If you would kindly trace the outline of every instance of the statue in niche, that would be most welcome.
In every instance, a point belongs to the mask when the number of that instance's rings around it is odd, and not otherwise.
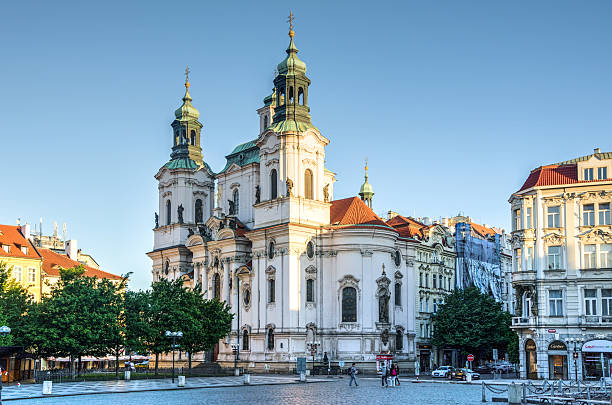
[[[182,205],[183,204],[180,204],[177,209],[178,217],[178,222],[179,224],[183,224],[184,223],[183,216],[184,209]]]
[[[255,203],[260,203],[260,186],[258,185],[256,185],[255,190]]]
[[[157,212],[155,212],[155,228],[158,228],[159,226],[159,216]]]
[[[287,192],[287,197],[291,197],[292,195],[292,190],[294,185],[292,180],[288,178],[287,178],[286,182]]]
[[[379,296],[379,322],[384,323],[389,323],[389,310],[388,312],[389,304],[389,296],[388,292],[385,292]]]
[[[324,198],[324,202],[329,202],[329,184],[326,184],[323,189]]]
[[[222,204],[222,196],[223,194],[222,189],[218,184],[217,189],[217,207],[219,207],[220,208]]]
[[[227,200],[229,205],[229,215],[235,215],[235,202],[232,200]]]

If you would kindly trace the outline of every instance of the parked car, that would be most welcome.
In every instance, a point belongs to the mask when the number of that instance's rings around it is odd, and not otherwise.
[[[144,360],[144,361],[137,363],[134,365],[136,369],[148,369],[149,367],[149,362],[148,360]]]
[[[492,369],[492,368],[489,364],[486,364],[475,367],[475,371],[476,371],[480,373],[491,373]]]
[[[448,378],[452,380],[453,379],[460,380],[464,381],[467,380],[467,375],[471,373],[472,379],[473,380],[481,379],[480,378],[480,374],[471,370],[472,369],[464,368],[458,368],[460,369],[456,369],[449,373]]]
[[[493,365],[492,367],[492,371],[499,373],[505,373],[514,372],[515,370],[514,365],[511,364],[507,362],[501,362],[503,363],[498,363]]]
[[[432,377],[443,377],[441,378],[447,377],[448,373],[453,371],[455,369],[451,366],[442,366],[432,372]]]

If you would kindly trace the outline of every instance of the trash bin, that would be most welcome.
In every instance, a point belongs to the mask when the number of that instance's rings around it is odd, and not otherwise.
[[[43,390],[42,394],[45,395],[51,395],[52,393],[52,381],[43,381]]]
[[[180,387],[184,387],[185,385],[185,376],[178,376],[178,386]]]

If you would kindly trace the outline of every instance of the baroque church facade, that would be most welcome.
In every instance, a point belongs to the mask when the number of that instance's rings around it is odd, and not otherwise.
[[[298,58],[293,29],[289,31],[290,41],[286,58],[278,65],[273,92],[258,110],[260,124],[253,140],[236,146],[226,158],[226,166],[216,174],[203,159],[201,144],[202,123],[190,97],[188,79],[182,105],[175,113],[171,159],[158,171],[159,207],[154,230],[154,248],[148,255],[153,261],[153,280],[182,278],[192,284],[201,283],[206,297],[226,301],[235,315],[231,333],[219,342],[213,358],[226,366],[233,365],[236,358],[241,366],[285,370],[294,368],[297,357],[351,361],[373,368],[377,353],[391,353],[406,369],[418,362],[415,280],[417,247],[425,240],[440,255],[454,255],[452,237],[443,226],[433,225],[418,237],[398,223],[381,219],[371,209],[373,190],[366,177],[358,197],[334,199],[335,174],[325,167],[325,149],[330,141],[311,121],[309,102],[309,79],[306,74],[306,64]]]

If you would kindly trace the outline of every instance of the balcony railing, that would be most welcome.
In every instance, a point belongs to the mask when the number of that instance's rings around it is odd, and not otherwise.
[[[512,325],[515,326],[534,326],[536,323],[536,317],[532,316],[528,316],[530,317],[513,317],[512,320]]]
[[[530,271],[512,272],[512,282],[524,282],[529,281],[527,282],[535,281],[536,279],[536,271]]]
[[[612,316],[607,316],[587,315],[583,315],[581,318],[581,322],[583,325],[594,326],[599,325],[608,326],[608,327],[612,326]]]

